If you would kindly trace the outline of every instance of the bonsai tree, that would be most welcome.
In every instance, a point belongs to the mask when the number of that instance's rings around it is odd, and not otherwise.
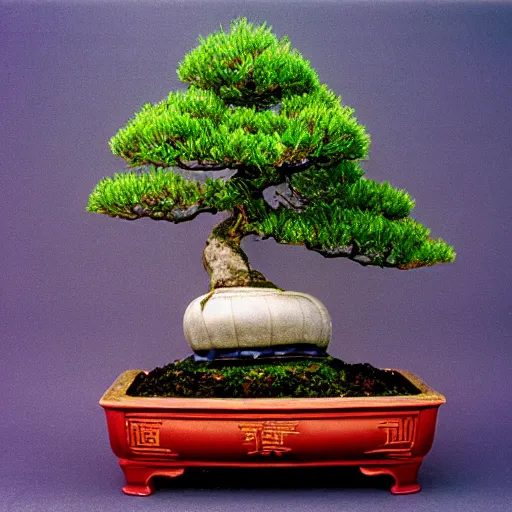
[[[428,229],[409,217],[415,201],[406,192],[366,178],[359,162],[367,157],[370,141],[364,126],[358,123],[352,108],[343,105],[340,97],[319,81],[317,74],[286,37],[279,40],[266,25],[256,26],[241,18],[233,22],[229,33],[222,30],[198,41],[199,45],[184,57],[177,71],[179,78],[189,85],[185,91],[172,92],[162,102],[145,105],[110,141],[111,152],[124,158],[132,170],[101,180],[90,196],[87,210],[129,220],[145,217],[177,223],[192,220],[202,213],[228,212],[228,218],[213,228],[202,257],[212,290],[227,287],[276,287],[259,272],[252,269],[240,243],[248,234],[275,239],[278,243],[302,245],[327,257],[346,257],[362,265],[409,269],[454,261],[454,249],[441,240],[430,238]]]

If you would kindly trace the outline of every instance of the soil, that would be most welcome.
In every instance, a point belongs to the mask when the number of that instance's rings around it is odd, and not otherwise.
[[[197,362],[191,357],[157,368],[146,374],[141,372],[130,387],[127,394],[131,396],[148,397],[244,398],[324,397],[353,397],[415,395],[421,392],[398,372],[378,369],[367,363],[361,364],[348,364],[339,359],[328,356],[323,358],[261,361],[219,361]]]

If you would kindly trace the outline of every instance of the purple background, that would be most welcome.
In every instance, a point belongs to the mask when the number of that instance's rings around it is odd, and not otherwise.
[[[512,5],[484,3],[378,3],[204,2],[181,3],[0,4],[0,163],[3,194],[1,204],[3,280],[0,311],[2,411],[0,425],[0,511],[49,510],[315,510],[509,510],[512,474],[510,374],[511,368],[510,229],[512,94]],[[376,483],[325,485],[325,473],[310,471],[290,479],[289,473],[260,480],[231,473],[179,480],[146,500],[121,495],[123,476],[109,447],[104,415],[96,401],[119,374],[127,368],[150,369],[190,354],[181,330],[185,305],[207,290],[207,277],[200,260],[207,233],[219,219],[208,214],[179,226],[147,220],[130,223],[85,212],[87,196],[100,178],[123,169],[123,162],[109,153],[107,141],[143,103],[157,101],[181,86],[175,73],[178,62],[196,44],[197,34],[207,35],[239,14],[257,22],[268,21],[279,36],[287,34],[328,85],[342,95],[374,138],[366,176],[406,189],[418,202],[413,216],[457,248],[456,263],[406,272],[366,268],[342,259],[329,260],[305,249],[249,240],[245,246],[253,265],[282,287],[314,294],[327,305],[334,323],[330,353],[345,360],[410,370],[448,397],[440,410],[436,441],[420,472],[422,494],[395,498]]]

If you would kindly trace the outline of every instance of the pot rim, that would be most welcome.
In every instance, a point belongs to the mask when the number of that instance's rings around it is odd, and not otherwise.
[[[136,397],[128,396],[126,392],[138,374],[142,372],[149,373],[143,370],[128,370],[122,373],[103,395],[99,402],[104,409],[128,409],[168,411],[185,410],[246,411],[250,410],[263,411],[293,411],[302,410],[324,412],[352,409],[385,409],[421,408],[438,407],[446,402],[445,397],[427,385],[417,376],[407,371],[392,369],[385,369],[395,371],[403,376],[421,391],[419,395],[370,397],[338,397],[316,398],[210,398]]]

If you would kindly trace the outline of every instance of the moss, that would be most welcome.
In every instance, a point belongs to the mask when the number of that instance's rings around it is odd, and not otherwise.
[[[195,362],[192,357],[181,361],[177,361],[162,368],[156,368],[147,374],[140,373],[128,391],[128,395],[147,397],[153,396],[168,397],[247,398],[320,397],[353,397],[411,395],[420,393],[408,380],[396,372],[378,369],[368,364],[348,364],[336,358],[292,360],[274,360],[270,363],[238,361],[229,362]]]

